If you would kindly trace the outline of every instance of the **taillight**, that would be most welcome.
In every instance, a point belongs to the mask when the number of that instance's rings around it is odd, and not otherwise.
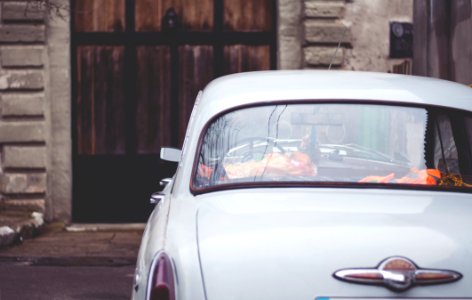
[[[170,259],[166,253],[162,252],[158,257],[154,265],[154,269],[152,273],[152,277],[150,291],[150,295],[149,299],[154,300],[175,300],[175,289],[173,272],[172,265]]]

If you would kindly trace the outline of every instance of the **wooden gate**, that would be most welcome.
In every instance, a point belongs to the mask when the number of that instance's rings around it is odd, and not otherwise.
[[[195,97],[200,89],[212,79],[221,75],[244,71],[275,68],[275,0],[79,0],[73,1],[72,10],[74,15],[72,24],[73,112],[74,143],[73,220],[77,222],[138,222],[146,219],[152,208],[148,203],[149,194],[159,189],[158,179],[171,176],[176,166],[159,160],[159,151],[162,146],[180,147]]]

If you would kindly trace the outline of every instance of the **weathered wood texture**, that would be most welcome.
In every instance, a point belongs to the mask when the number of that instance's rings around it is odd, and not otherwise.
[[[237,73],[240,72],[262,70],[270,70],[270,46],[257,46],[235,45],[229,45],[224,47],[225,68],[224,70],[225,74]]]
[[[176,165],[158,160],[160,148],[168,146],[181,147],[184,140],[187,125],[198,91],[216,76],[237,72],[270,69],[275,49],[274,19],[275,15],[275,0],[91,0],[74,1],[72,52],[75,56],[73,92],[74,96],[74,176],[75,180],[74,205],[74,220],[85,222],[96,222],[101,220],[134,222],[146,219],[150,209],[145,200],[155,189],[157,179],[172,176]],[[169,8],[175,9],[181,23],[180,29],[163,33],[162,20]],[[263,42],[256,36],[267,37],[273,34],[274,40]],[[144,202],[136,203],[137,198]]]
[[[191,0],[164,0],[160,1],[152,0],[136,0],[136,31],[162,31],[161,22],[168,9],[173,8],[176,12],[182,24],[182,29],[186,30],[205,31],[212,30],[214,22],[213,17],[213,0],[201,0],[197,1]]]
[[[179,78],[178,82],[179,90],[179,109],[178,128],[179,144],[182,145],[187,125],[194,103],[198,91],[203,88],[210,80],[214,78],[213,69],[213,47],[209,46],[195,46],[186,45],[179,47]]]
[[[146,154],[159,153],[160,147],[171,145],[171,135],[172,131],[170,87],[171,74],[170,57],[170,51],[168,46],[141,46],[137,50],[136,102],[137,100],[136,121],[137,153],[142,154]]]
[[[119,32],[124,31],[125,25],[125,0],[102,0],[98,1],[92,0],[82,0],[78,1],[75,1],[74,15],[75,29],[78,32]]]
[[[123,60],[124,51],[123,47],[84,46],[77,48],[77,84],[76,109],[77,150],[79,154],[123,154],[125,150],[125,140],[123,132],[125,132],[125,110]]]
[[[271,0],[243,1],[237,0],[226,0],[224,3],[224,29],[231,31],[268,31],[272,30],[274,17],[273,13],[274,9],[275,1]]]
[[[414,3],[414,28],[415,32],[414,45],[413,73],[417,75],[431,76],[456,81],[462,83],[468,84],[472,83],[472,72],[469,71],[472,67],[472,36],[470,33],[472,30],[472,14],[471,12],[472,0],[459,0],[455,1],[441,0],[416,0]]]

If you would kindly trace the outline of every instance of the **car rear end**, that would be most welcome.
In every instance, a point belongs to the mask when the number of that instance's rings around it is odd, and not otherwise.
[[[470,235],[472,207],[470,195],[462,193],[441,193],[426,191],[390,191],[371,189],[325,189],[297,188],[289,190],[273,188],[233,192],[220,192],[199,196],[198,233],[202,270],[208,299],[325,299],[402,298],[443,299],[472,297],[471,271],[472,234]],[[391,267],[381,264],[390,259]],[[342,272],[351,271],[343,278]]]
[[[220,111],[204,127],[198,142],[190,186],[198,206],[197,220],[200,263],[207,299],[314,299],[323,300],[412,298],[419,299],[472,299],[472,258],[472,236],[469,231],[472,224],[472,105],[440,106],[436,98],[431,105],[426,99],[409,101],[407,95],[420,95],[422,91],[406,84],[411,90],[396,90],[393,94],[406,96],[390,103],[387,93],[380,99],[361,99],[305,98],[249,103]],[[395,91],[395,76],[388,85],[373,88]]]

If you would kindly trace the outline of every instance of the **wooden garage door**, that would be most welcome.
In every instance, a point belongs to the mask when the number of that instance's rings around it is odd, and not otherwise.
[[[81,0],[72,2],[73,19],[72,23],[73,95],[74,180],[73,219],[77,222],[136,222],[145,220],[152,208],[148,203],[149,195],[158,188],[159,179],[171,176],[175,168],[173,164],[159,161],[159,149],[164,146],[180,147],[196,94],[213,78],[226,74],[245,71],[270,69],[275,67],[275,0]]]

